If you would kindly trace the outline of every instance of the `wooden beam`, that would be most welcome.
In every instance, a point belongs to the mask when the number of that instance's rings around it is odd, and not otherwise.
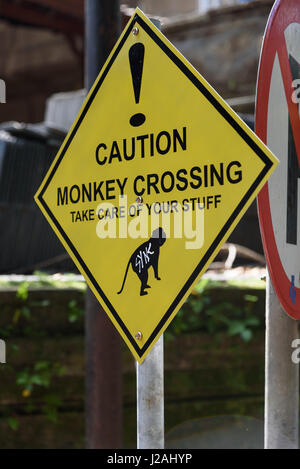
[[[16,22],[20,24],[25,25],[51,29],[51,30],[67,34],[76,34],[83,35],[84,31],[84,27],[83,20],[76,19],[73,17],[71,18],[66,15],[54,13],[45,13],[43,9],[39,9],[35,6],[26,2],[18,3],[13,2],[10,0],[0,0],[0,18]]]
[[[57,13],[64,14],[71,17],[75,17],[79,19],[83,20],[84,12],[84,0],[62,0],[64,1],[58,0],[23,0],[19,3],[26,5],[25,4],[37,5],[39,7],[45,7]]]

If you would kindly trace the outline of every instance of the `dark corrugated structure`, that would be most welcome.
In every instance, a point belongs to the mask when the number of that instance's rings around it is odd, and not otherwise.
[[[49,270],[74,270],[74,265],[66,255],[63,247],[37,207],[34,200],[34,195],[59,148],[61,137],[49,131],[42,125],[35,126],[15,124],[0,125],[0,245],[2,246],[0,258],[0,273],[27,273],[37,269],[45,267]]]

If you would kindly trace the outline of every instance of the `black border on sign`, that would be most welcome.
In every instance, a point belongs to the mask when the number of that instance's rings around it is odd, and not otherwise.
[[[88,100],[76,124],[64,146],[41,191],[38,198],[47,213],[80,264],[82,268],[130,342],[139,357],[142,357],[187,291],[194,282],[217,246],[220,242],[259,184],[271,168],[273,163],[263,151],[251,138],[240,125],[217,100],[180,59],[168,47],[156,34],[140,16],[136,14],[119,44],[108,63],[99,80]],[[252,149],[265,164],[265,166],[252,185],[235,209],[193,272],[176,297],[151,335],[142,348],[139,348],[136,342],[104,293],[100,287],[73,244],[45,202],[43,196],[59,165],[88,111],[106,76],[132,29],[136,22],[142,27],[161,49],[207,99]]]

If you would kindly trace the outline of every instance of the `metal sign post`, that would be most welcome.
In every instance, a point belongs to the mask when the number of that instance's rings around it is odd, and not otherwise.
[[[85,380],[86,390],[86,448],[93,449],[120,448],[122,444],[122,359],[120,338],[92,291],[88,287],[86,296],[85,313],[85,334],[86,376]],[[111,1],[85,0],[85,86],[88,91],[93,84],[119,34],[120,8],[118,0]],[[107,354],[108,349],[111,353]]]
[[[142,364],[136,363],[137,379],[137,449],[164,449],[164,370],[163,347],[163,336],[162,334]]]
[[[299,366],[293,362],[291,358],[292,352],[291,344],[298,336],[298,326],[297,322],[288,316],[283,309],[273,288],[269,275],[267,275],[266,296],[266,340],[265,363],[265,449],[298,449],[298,419],[299,397]]]
[[[142,364],[136,363],[137,391],[137,449],[164,449],[164,345],[163,334],[157,342]],[[155,19],[150,18],[154,25],[161,30],[161,22]]]

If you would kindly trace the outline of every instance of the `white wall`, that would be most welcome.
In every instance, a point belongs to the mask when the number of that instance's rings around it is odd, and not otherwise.
[[[124,0],[124,3],[131,7],[139,6],[145,13],[159,16],[172,17],[191,14],[204,14],[210,9],[250,2],[251,0],[128,0]]]

